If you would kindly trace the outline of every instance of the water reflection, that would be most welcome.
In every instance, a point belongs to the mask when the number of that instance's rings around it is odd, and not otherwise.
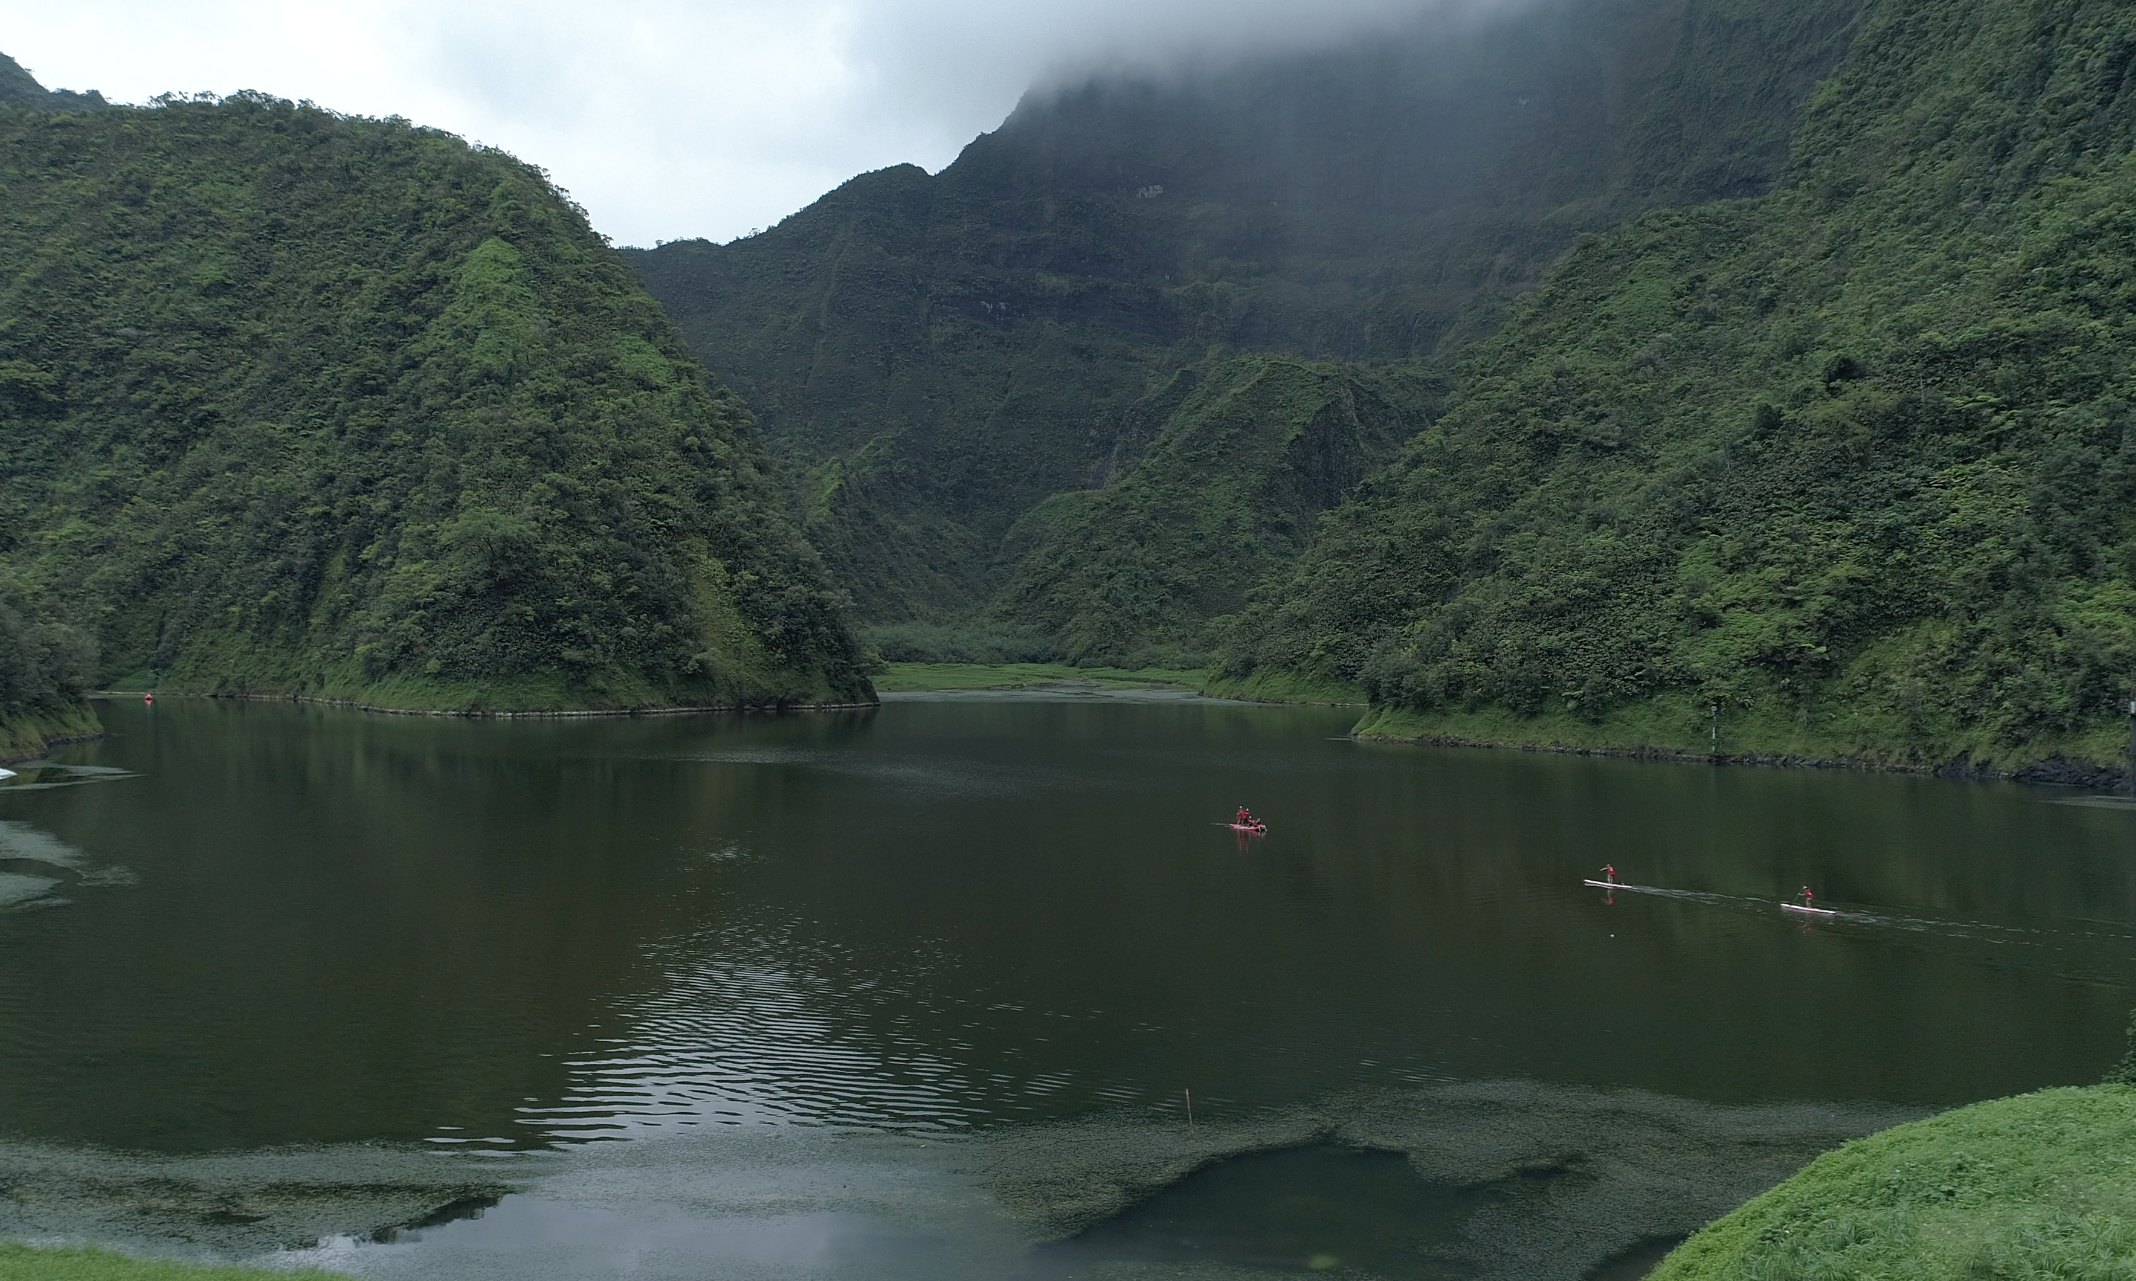
[[[1721,1103],[1873,1100],[1914,1110],[2095,1077],[2117,1056],[2136,973],[2136,812],[2037,791],[1915,778],[1668,766],[1585,758],[1364,746],[1341,740],[1349,712],[1187,702],[984,698],[893,701],[875,715],[474,723],[187,699],[104,709],[115,733],[0,791],[0,1138],[172,1154],[379,1141],[424,1145],[450,1159],[619,1138],[869,1131],[985,1139],[1105,1118],[1129,1131],[1183,1123],[1187,1089],[1205,1129],[1305,1115],[1348,1091],[1432,1091],[1447,1082],[1513,1079]],[[1777,904],[1805,883],[1841,913],[1806,930]],[[1244,802],[1272,829],[1244,845],[1220,821]],[[1607,863],[1634,887],[1582,888]],[[1049,1218],[1039,1241],[1090,1227]],[[509,1200],[480,1222],[520,1222]]]

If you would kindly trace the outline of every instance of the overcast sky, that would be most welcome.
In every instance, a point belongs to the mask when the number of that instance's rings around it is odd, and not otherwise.
[[[0,46],[50,88],[97,89],[118,102],[140,102],[160,93],[256,89],[358,115],[398,115],[503,148],[548,169],[618,244],[645,244],[700,235],[723,241],[777,221],[858,172],[910,161],[938,171],[974,136],[997,126],[1029,85],[1119,65],[1159,68],[1345,40],[1449,3],[1488,4],[1494,0],[606,0],[463,0],[0,0]]]

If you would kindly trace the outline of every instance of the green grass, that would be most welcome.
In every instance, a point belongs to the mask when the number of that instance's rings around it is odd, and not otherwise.
[[[2112,1084],[2085,1088],[2063,1088],[1978,1104],[1859,1139],[1819,1158],[1795,1176],[1705,1228],[1670,1255],[1651,1276],[1653,1281],[1797,1281],[1888,1278],[2125,1278],[2136,1276],[2136,1087]]]
[[[0,762],[32,759],[44,755],[51,743],[98,737],[103,733],[102,725],[94,710],[84,703],[76,703],[65,707],[18,711],[12,714],[0,714]]]
[[[47,1249],[0,1241],[0,1281],[278,1281],[292,1277],[325,1277],[341,1275],[312,1269],[291,1271],[194,1264],[173,1261],[138,1259],[111,1251],[85,1247]]]
[[[1081,682],[1120,688],[1140,688],[1158,686],[1181,686],[1200,689],[1206,674],[1198,670],[1150,668],[1136,669],[1082,668],[1056,663],[891,663],[886,672],[874,678],[875,687],[884,693],[951,690],[1012,689],[1065,682]]]
[[[1204,684],[1204,692],[1213,696],[1254,702],[1301,703],[1362,706],[1369,702],[1365,693],[1359,686],[1338,680],[1321,680],[1299,672],[1276,669],[1261,669],[1243,678],[1227,677],[1213,673]]]

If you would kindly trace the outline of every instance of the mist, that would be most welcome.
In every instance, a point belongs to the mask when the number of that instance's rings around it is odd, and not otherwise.
[[[1324,48],[1419,24],[1458,24],[1509,6],[1514,0],[742,0],[617,0],[613,3],[375,0],[298,6],[257,0],[208,0],[181,6],[137,0],[73,0],[67,5],[0,0],[1,46],[50,88],[98,89],[114,101],[140,103],[166,91],[227,93],[251,88],[357,115],[397,115],[505,149],[546,168],[619,244],[702,236],[723,241],[771,224],[857,173],[909,161],[937,171],[977,134],[995,128],[1026,93],[1106,74],[1157,76],[1207,71],[1270,54]]]

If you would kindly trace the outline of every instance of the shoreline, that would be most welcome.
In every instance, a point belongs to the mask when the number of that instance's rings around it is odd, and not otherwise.
[[[35,712],[22,712],[10,717],[0,717],[0,766],[41,759],[56,747],[100,739],[106,735],[102,721],[84,698],[74,706]]]
[[[1940,764],[1883,761],[1857,756],[1826,756],[1787,752],[1696,752],[1672,747],[1491,740],[1442,733],[1398,734],[1353,729],[1349,736],[1356,741],[1415,746],[1485,749],[1617,758],[1663,763],[1720,765],[1930,776],[1962,781],[1996,782],[2000,781],[2079,788],[2106,794],[2126,794],[2129,789],[2129,770],[2084,758],[2057,754],[2032,760],[2008,770],[1983,762],[1975,764],[1966,752]]]
[[[624,708],[564,709],[410,708],[296,693],[207,693],[192,691],[174,691],[160,694],[161,698],[243,702],[292,702],[386,715],[452,717],[471,719],[540,719],[617,718],[701,714],[777,714],[806,711],[869,710],[880,706],[880,700],[842,703],[756,702]],[[136,698],[146,692],[99,690],[85,696],[92,701],[115,701]]]

